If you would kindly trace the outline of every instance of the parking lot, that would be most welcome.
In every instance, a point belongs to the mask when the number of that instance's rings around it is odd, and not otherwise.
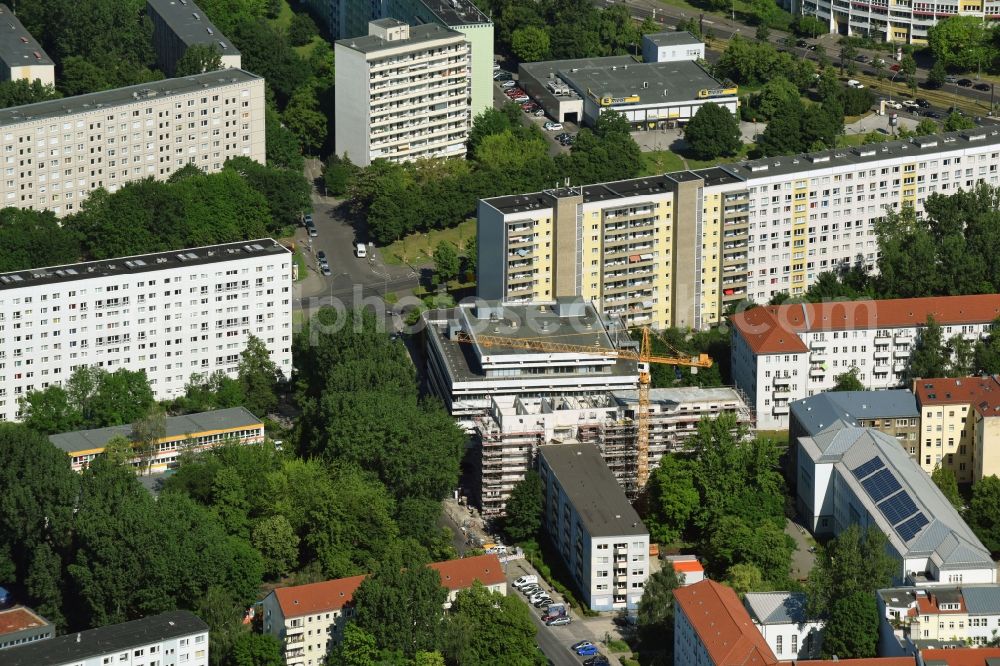
[[[541,129],[549,145],[549,154],[553,156],[570,149],[572,139],[565,140],[560,143],[560,137],[575,137],[580,128],[577,124],[568,122],[562,123],[560,127],[553,129],[546,129],[546,123],[553,123],[552,119],[546,116],[540,106],[518,87],[516,83],[516,75],[500,70],[501,73],[512,78],[494,81],[494,107],[499,108],[511,102],[519,103],[523,110],[527,105],[527,110],[523,113],[522,122],[526,124],[533,123]],[[512,97],[508,92],[521,92],[521,96]]]

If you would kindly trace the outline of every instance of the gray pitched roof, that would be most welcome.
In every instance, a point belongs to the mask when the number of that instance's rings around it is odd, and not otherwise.
[[[915,418],[919,416],[916,399],[912,392],[904,389],[883,391],[859,391],[827,392],[792,402],[790,406],[791,414],[808,434],[815,435],[841,421],[848,425],[858,426],[858,419],[891,418]]]
[[[968,586],[961,589],[967,610],[970,615],[975,614],[996,614],[1000,613],[1000,586]]]
[[[218,430],[230,429],[242,426],[258,426],[263,422],[242,406],[233,408],[223,409],[166,418],[166,438],[182,437],[190,434]],[[132,438],[132,424],[127,425],[76,431],[51,435],[49,440],[58,447],[68,453],[85,450],[102,448],[113,438],[117,436]]]
[[[806,597],[805,593],[787,592],[761,592],[757,593],[747,593],[744,598],[744,603],[754,620],[760,624],[804,624],[808,619],[806,611]]]
[[[833,463],[841,477],[897,551],[905,557],[931,557],[941,570],[971,565],[994,566],[989,552],[930,478],[893,438],[872,428],[856,428],[841,423],[840,427],[825,430],[814,437],[800,437],[799,442],[801,450],[817,463]],[[899,532],[900,521],[890,522],[866,488],[852,471],[877,457],[902,489],[898,492],[907,494],[917,508],[927,519],[927,523],[907,539]],[[895,495],[891,492],[879,501]]]

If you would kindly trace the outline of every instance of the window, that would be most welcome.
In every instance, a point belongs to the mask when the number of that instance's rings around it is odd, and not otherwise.
[[[779,657],[782,653],[783,649],[783,637],[779,635],[776,638],[776,653]]]
[[[798,652],[798,637],[796,633],[791,636],[791,653],[796,656]]]

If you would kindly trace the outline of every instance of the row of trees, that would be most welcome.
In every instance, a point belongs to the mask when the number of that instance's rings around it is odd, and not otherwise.
[[[570,153],[551,157],[548,144],[537,126],[521,124],[521,108],[513,103],[501,109],[488,109],[475,118],[469,141],[469,160],[422,160],[415,163],[399,164],[376,159],[368,168],[359,169],[344,158],[330,157],[324,176],[329,194],[348,194],[354,214],[366,218],[370,234],[379,244],[387,244],[410,233],[453,226],[472,214],[479,199],[511,192],[528,192],[551,186],[568,178],[573,183],[589,183],[627,178],[637,176],[641,165],[640,150],[631,136],[629,122],[618,113],[603,113],[593,131],[586,129],[580,131]]]
[[[166,183],[151,178],[127,184],[113,194],[101,188],[92,193],[79,212],[58,220],[52,212],[10,208],[0,209],[0,272],[77,262],[82,259],[100,259],[244,240],[279,234],[297,221],[302,210],[309,205],[309,188],[301,173],[273,166],[266,166],[244,157],[228,160],[222,172],[207,175],[190,164],[174,174]]]

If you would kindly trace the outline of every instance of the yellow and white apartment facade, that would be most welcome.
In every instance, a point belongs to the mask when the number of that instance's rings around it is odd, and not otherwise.
[[[819,274],[857,265],[875,271],[878,254],[875,226],[888,212],[911,206],[920,214],[925,198],[932,193],[949,194],[983,183],[997,185],[1000,160],[1000,131],[979,129],[860,147],[750,161],[628,180],[484,199],[478,206],[478,294],[484,298],[516,302],[545,301],[574,295],[593,300],[605,314],[621,316],[627,325],[706,327],[721,320],[729,306],[748,298],[761,304],[781,292],[803,295]]]
[[[867,36],[884,41],[901,43],[924,44],[928,43],[928,31],[939,22],[954,16],[972,16],[987,22],[1000,20],[1000,2],[983,0],[800,0],[798,12],[804,15],[812,15],[827,25],[830,32],[858,36]]]

